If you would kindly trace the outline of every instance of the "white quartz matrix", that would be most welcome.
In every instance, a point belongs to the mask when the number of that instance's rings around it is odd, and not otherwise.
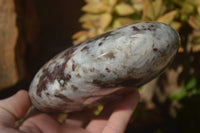
[[[174,58],[178,50],[180,40],[176,31],[166,24],[155,22],[141,22],[125,26],[86,41],[78,45],[65,50],[52,59],[41,68],[35,76],[31,84],[29,92],[33,105],[38,109],[45,112],[52,112],[56,111],[61,112],[71,112],[80,110],[89,105],[95,105],[104,102],[108,99],[110,100],[114,99],[115,95],[118,96],[130,91],[131,91],[131,88],[138,87],[153,79],[163,71]]]

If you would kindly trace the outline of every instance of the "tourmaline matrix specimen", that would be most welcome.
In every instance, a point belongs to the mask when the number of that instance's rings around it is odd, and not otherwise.
[[[80,44],[67,49],[57,55],[44,65],[35,76],[30,86],[29,94],[33,104],[38,110],[46,112],[69,112],[78,111],[89,105],[93,105],[112,100],[121,95],[125,95],[131,91],[131,88],[138,87],[153,79],[166,69],[166,68],[172,61],[178,50],[180,40],[177,32],[169,26],[165,24],[156,22],[141,22],[125,26],[86,41]]]

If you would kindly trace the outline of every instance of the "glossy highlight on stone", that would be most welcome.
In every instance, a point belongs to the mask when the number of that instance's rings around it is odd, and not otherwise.
[[[48,112],[69,112],[78,111],[86,107],[115,99],[130,92],[132,88],[141,86],[154,78],[164,71],[174,58],[178,50],[180,40],[177,32],[169,26],[165,24],[156,22],[141,22],[125,26],[86,41],[78,45],[65,50],[54,57],[41,68],[35,76],[30,86],[29,95],[34,106],[41,111]]]

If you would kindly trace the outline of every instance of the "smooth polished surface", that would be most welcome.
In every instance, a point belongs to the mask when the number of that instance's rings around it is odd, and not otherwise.
[[[175,56],[178,50],[180,40],[177,32],[167,25],[156,22],[141,22],[131,25],[125,26],[86,41],[76,46],[74,46],[60,53],[43,66],[35,76],[30,87],[29,93],[32,102],[36,108],[42,111],[49,112],[57,111],[64,112],[68,112],[77,111],[89,105],[98,104],[114,98],[115,96],[124,95],[132,90],[130,89],[123,90],[123,87],[127,86],[138,87],[151,80],[162,72],[168,66]]]

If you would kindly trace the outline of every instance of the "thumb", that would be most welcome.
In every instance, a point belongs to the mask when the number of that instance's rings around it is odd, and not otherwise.
[[[21,90],[14,95],[6,99],[2,100],[0,100],[0,125],[6,125],[4,126],[14,127],[15,121],[21,118],[25,115],[29,108],[30,108],[31,104],[27,91]]]

